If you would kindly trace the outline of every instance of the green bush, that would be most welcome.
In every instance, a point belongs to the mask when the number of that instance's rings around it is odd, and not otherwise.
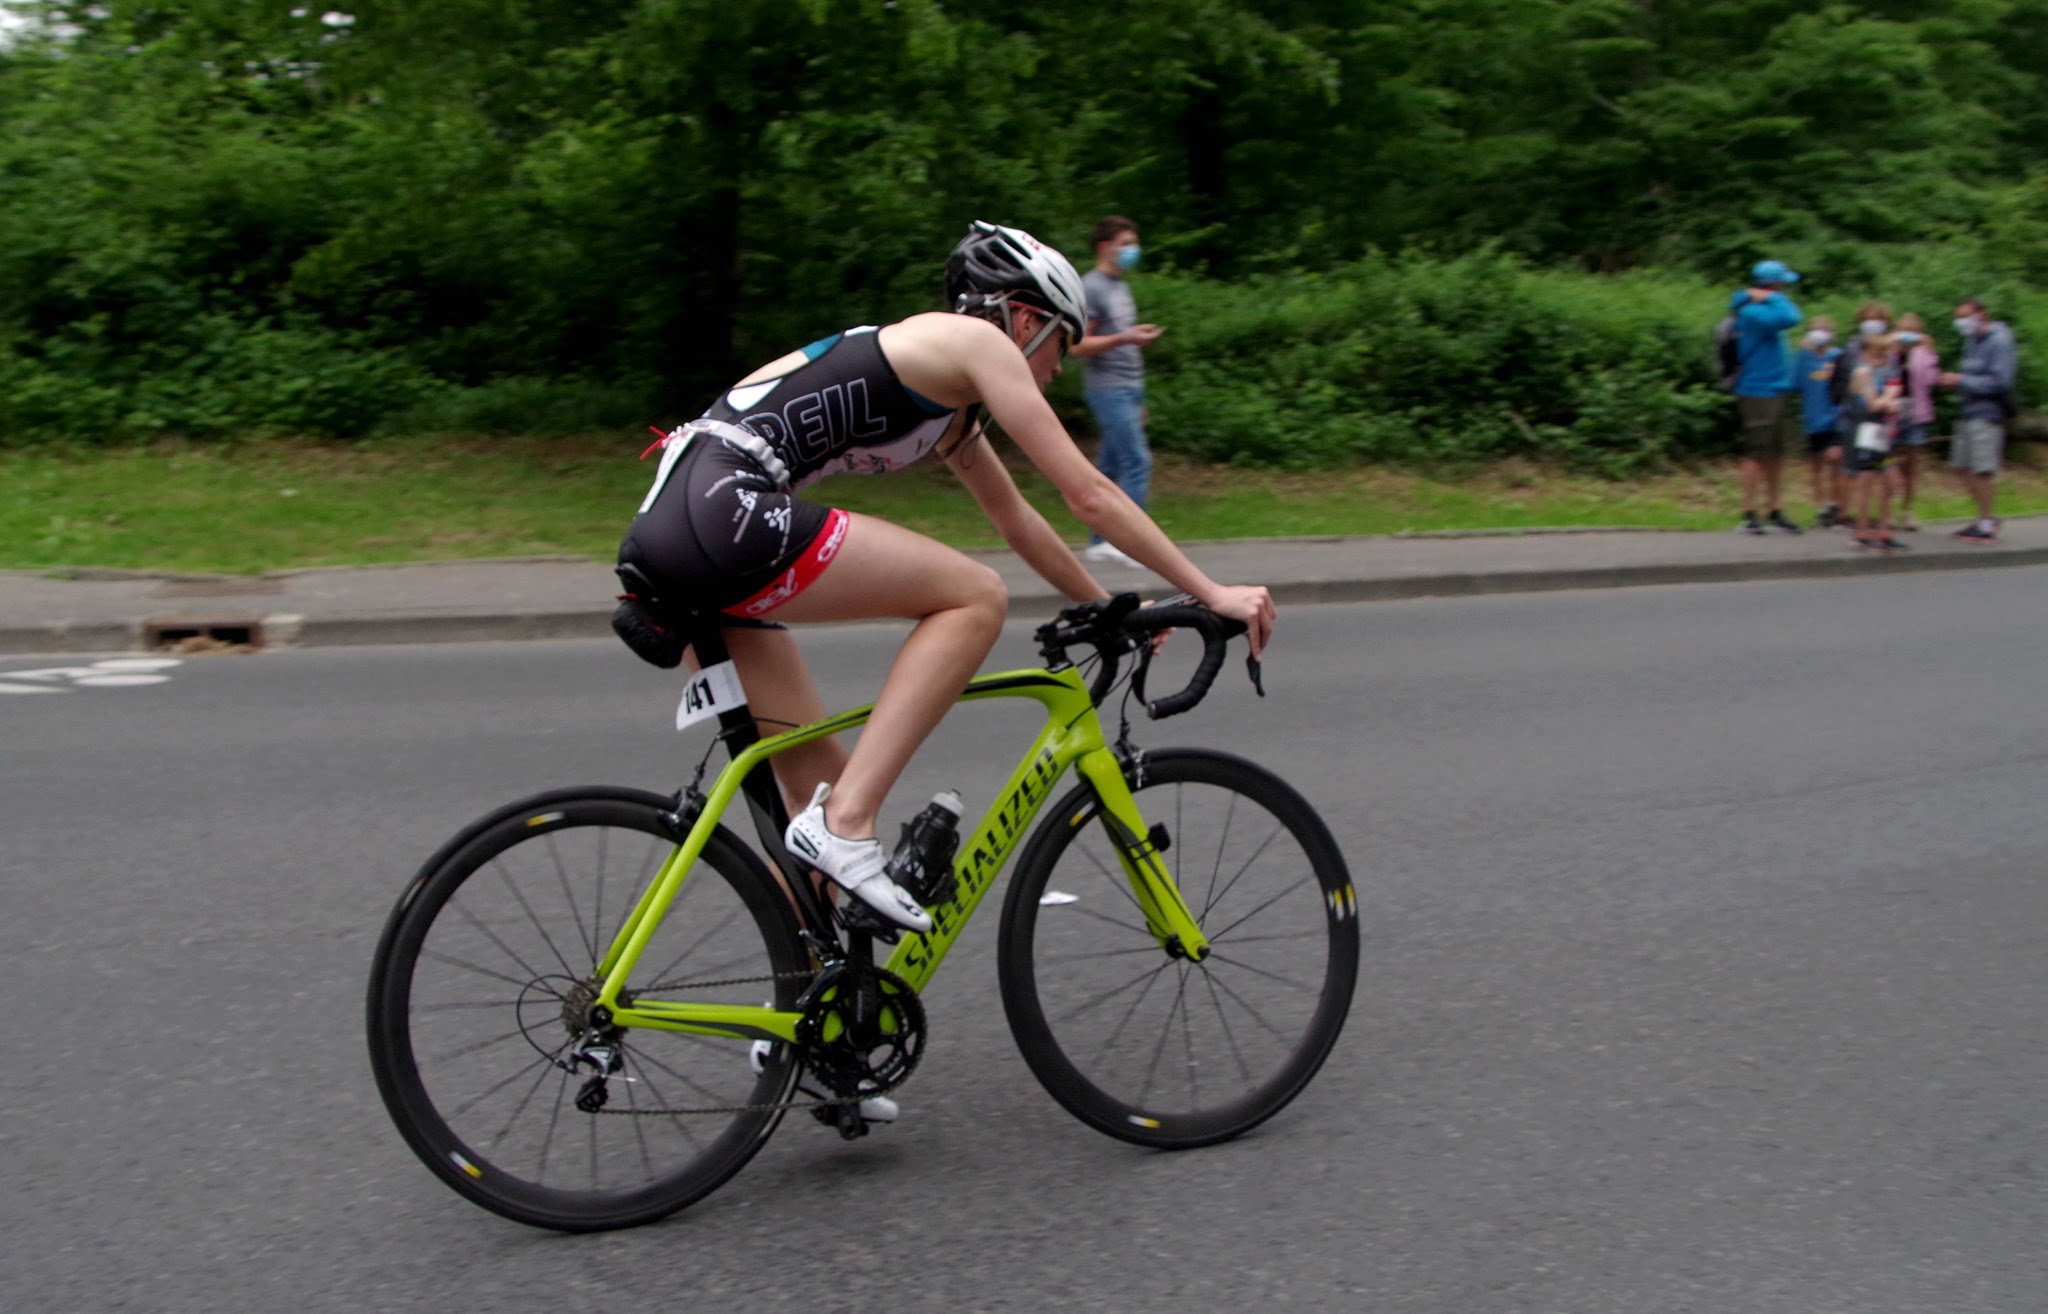
[[[1719,450],[1730,409],[1713,385],[1708,337],[1722,295],[1699,281],[1676,275],[1598,276],[1528,269],[1502,255],[1483,253],[1448,259],[1379,256],[1327,273],[1273,276],[1228,285],[1177,277],[1148,277],[1138,288],[1144,315],[1169,327],[1150,355],[1152,439],[1159,447],[1222,462],[1307,469],[1359,462],[1463,464],[1511,456],[1539,458],[1616,476]]]

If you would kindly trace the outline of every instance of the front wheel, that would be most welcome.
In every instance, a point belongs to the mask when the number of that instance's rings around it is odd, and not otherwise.
[[[1011,1029],[1029,1066],[1051,1095],[1079,1119],[1114,1137],[1159,1148],[1188,1148],[1232,1138],[1268,1119],[1298,1095],[1326,1059],[1347,1016],[1359,960],[1355,894],[1342,856],[1319,816],[1295,790],[1265,769],[1235,756],[1201,749],[1148,753],[1126,773],[1141,814],[1165,839],[1161,859],[1211,946],[1201,963],[1170,955],[1147,929],[1093,787],[1083,783],[1050,808],[1023,855],[1006,897],[998,951],[1002,994]]]
[[[593,1012],[599,959],[679,842],[667,799],[638,791],[596,788],[543,794],[497,811],[456,837],[424,866],[394,911],[377,950],[367,1002],[372,1066],[388,1111],[410,1147],[443,1181],[477,1204],[523,1223],[569,1231],[602,1230],[652,1222],[698,1199],[736,1173],[774,1130],[797,1078],[795,1061],[779,1050],[756,1067],[746,1042],[659,1030],[604,1029]],[[681,994],[693,1001],[791,1009],[811,972],[787,899],[752,854],[722,829],[715,831],[639,961],[628,988],[637,1000]],[[601,1102],[590,1098],[594,1073],[606,1069]]]

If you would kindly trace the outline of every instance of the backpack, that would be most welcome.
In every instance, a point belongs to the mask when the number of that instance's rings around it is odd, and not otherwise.
[[[1716,325],[1712,335],[1718,385],[1724,391],[1733,391],[1742,363],[1735,316],[1729,315]]]

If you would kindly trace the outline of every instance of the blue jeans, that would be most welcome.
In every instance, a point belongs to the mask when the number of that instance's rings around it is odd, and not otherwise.
[[[1143,386],[1085,390],[1085,400],[1097,423],[1101,437],[1097,467],[1113,481],[1141,508],[1146,507],[1152,462],[1145,434]],[[1101,542],[1100,536],[1091,535],[1090,542]]]

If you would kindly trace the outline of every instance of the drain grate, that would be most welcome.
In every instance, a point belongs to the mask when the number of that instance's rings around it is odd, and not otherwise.
[[[262,621],[253,619],[153,618],[144,622],[142,636],[145,647],[157,650],[198,651],[259,648],[264,645]]]

